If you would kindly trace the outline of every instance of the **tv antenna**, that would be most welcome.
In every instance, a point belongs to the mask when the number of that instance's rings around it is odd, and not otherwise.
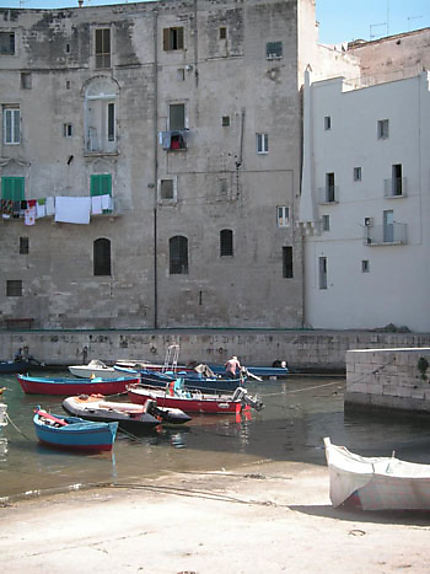
[[[389,30],[388,23],[384,22],[383,23],[373,24],[370,25],[370,38],[371,40],[379,35],[373,33],[373,29],[379,27],[384,26],[386,27],[386,31],[387,37],[389,34]]]
[[[408,31],[411,31],[411,27],[410,22],[413,20],[419,19],[423,18],[422,14],[421,16],[415,16],[409,17],[407,18],[408,22]]]

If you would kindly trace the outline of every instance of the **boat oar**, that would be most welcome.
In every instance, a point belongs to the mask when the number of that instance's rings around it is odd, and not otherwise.
[[[244,374],[249,377],[260,382],[263,382],[263,380],[261,377],[257,376],[252,373],[245,367],[244,368]]]

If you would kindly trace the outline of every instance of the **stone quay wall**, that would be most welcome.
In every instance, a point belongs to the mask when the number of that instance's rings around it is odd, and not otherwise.
[[[180,345],[179,363],[198,362],[224,362],[232,354],[238,355],[244,365],[271,365],[276,360],[286,360],[293,372],[345,372],[347,350],[356,349],[430,347],[430,334],[394,333],[363,331],[276,330],[262,329],[172,329],[147,330],[27,330],[16,331],[0,330],[1,359],[11,359],[19,348],[26,346],[34,357],[48,365],[57,366],[86,363],[94,358],[111,364],[120,359],[132,359],[164,362],[167,346],[176,343]]]
[[[430,413],[430,346],[417,348],[398,348],[355,350],[349,350],[346,354],[346,382],[345,405],[355,405],[380,407]]]

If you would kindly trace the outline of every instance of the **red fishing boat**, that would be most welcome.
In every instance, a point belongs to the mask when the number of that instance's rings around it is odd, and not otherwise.
[[[129,386],[140,382],[139,375],[119,377],[115,379],[104,379],[95,377],[91,379],[35,377],[18,373],[17,378],[24,392],[28,394],[61,395],[99,394],[106,395],[110,395],[125,392]]]
[[[217,395],[176,389],[170,386],[164,390],[154,390],[137,385],[128,389],[128,396],[133,403],[144,404],[149,400],[155,400],[158,407],[178,408],[187,413],[214,414],[235,414],[240,412],[244,407],[249,406],[257,410],[264,408],[260,398],[249,395],[246,389],[238,387],[233,394]]]

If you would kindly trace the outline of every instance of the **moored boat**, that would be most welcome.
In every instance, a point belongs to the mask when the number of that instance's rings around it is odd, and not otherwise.
[[[430,465],[407,462],[396,458],[394,454],[390,457],[365,457],[352,453],[346,447],[333,445],[329,438],[324,438],[324,443],[330,481],[330,498],[334,507],[342,506],[359,508],[363,510],[430,510]]]
[[[161,423],[180,424],[190,421],[191,417],[179,409],[158,407],[155,401],[147,401],[144,405],[127,402],[121,402],[107,401],[106,398],[98,395],[82,395],[68,397],[62,401],[62,406],[69,413],[87,420],[103,421],[107,422],[114,421],[118,421],[120,429],[124,429],[133,432],[149,429],[153,428]]]
[[[87,365],[72,365],[67,367],[70,373],[77,377],[84,378],[91,378],[92,376],[99,377],[106,379],[114,379],[119,376],[117,371],[113,367],[106,365],[103,361],[96,359],[90,361]]]
[[[237,387],[246,385],[246,376],[234,378],[220,377],[208,377],[198,373],[185,372],[181,371],[176,373],[171,371],[162,372],[150,371],[143,369],[132,369],[114,366],[118,373],[133,375],[140,377],[141,384],[153,388],[165,388],[167,384],[174,382],[180,378],[183,382],[183,386],[190,391],[197,390],[206,393],[233,393]]]
[[[17,378],[24,392],[28,394],[63,395],[68,395],[91,394],[98,393],[104,395],[111,395],[125,392],[128,386],[139,383],[141,377],[134,375],[122,376],[115,379],[105,379],[97,378],[87,379],[50,377],[36,377],[22,374],[18,374]]]
[[[234,414],[239,412],[246,406],[250,406],[257,410],[263,409],[263,404],[259,398],[249,395],[245,389],[240,387],[232,394],[204,394],[198,391],[180,390],[179,389],[159,390],[150,389],[138,385],[138,386],[128,388],[128,396],[133,403],[144,404],[149,400],[155,400],[159,407],[178,408],[187,413],[214,414],[225,413]]]
[[[58,448],[70,450],[98,452],[112,450],[116,436],[118,427],[118,422],[100,422],[86,421],[78,417],[63,417],[60,415],[49,413],[37,406],[33,419],[35,431],[39,442]]]

